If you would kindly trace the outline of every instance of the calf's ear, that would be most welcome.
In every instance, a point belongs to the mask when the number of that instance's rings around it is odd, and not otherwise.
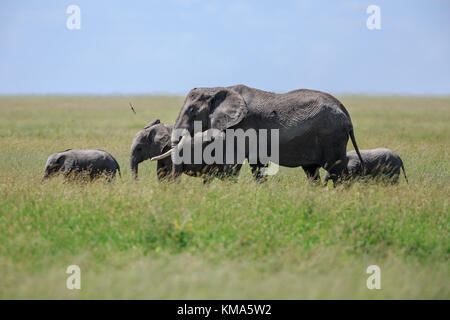
[[[64,170],[64,166],[66,158],[66,155],[59,155],[56,160],[56,161],[55,165],[61,169],[62,170]]]
[[[152,126],[160,123],[160,121],[161,120],[157,119],[153,121],[148,124],[143,128],[146,129]]]
[[[161,125],[161,129],[156,131],[154,138],[154,142],[158,144],[160,151],[161,154],[165,152],[166,147],[170,147],[171,143],[171,134],[167,128]]]

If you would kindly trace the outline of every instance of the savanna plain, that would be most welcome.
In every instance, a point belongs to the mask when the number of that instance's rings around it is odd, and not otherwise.
[[[338,96],[351,114],[359,149],[386,147],[398,153],[404,161],[409,184],[401,176],[397,185],[366,182],[324,187],[308,183],[301,168],[292,169],[284,168],[261,185],[253,182],[249,167],[244,166],[237,182],[215,180],[205,186],[199,178],[183,176],[179,183],[157,183],[155,163],[147,161],[140,165],[140,179],[134,182],[129,169],[129,148],[135,133],[157,117],[164,123],[173,123],[185,98],[174,96],[2,96],[0,102],[0,299],[65,299],[291,299],[450,299],[449,237],[450,217],[448,207],[450,179],[449,167],[450,97]],[[65,182],[59,177],[40,183],[47,156],[69,148],[101,148],[110,152],[119,162],[123,176],[110,183],[100,180],[91,183]],[[381,270],[381,290],[369,290],[366,285],[368,265],[378,265]],[[66,268],[75,264],[81,268],[81,290],[68,290]],[[132,100],[136,114],[127,106]]]

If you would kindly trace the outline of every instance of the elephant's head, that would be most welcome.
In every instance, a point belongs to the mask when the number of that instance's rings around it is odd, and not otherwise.
[[[237,124],[247,115],[247,106],[242,96],[237,92],[230,88],[222,87],[214,88],[195,88],[190,91],[186,98],[183,106],[180,111],[175,123],[171,141],[172,147],[179,143],[181,136],[180,134],[183,129],[187,130],[192,137],[194,134],[194,120],[201,124],[201,131],[205,131],[212,128],[224,130]]]
[[[139,163],[148,159],[159,156],[170,149],[171,128],[161,123],[159,119],[158,119],[148,124],[143,130],[141,130],[136,134],[133,140],[130,153],[130,166],[131,170],[137,179],[138,171],[138,167]]]
[[[41,182],[50,177],[59,171],[63,169],[64,169],[64,164],[66,155],[62,153],[55,153],[48,157],[45,167],[44,172],[44,174],[41,180]]]

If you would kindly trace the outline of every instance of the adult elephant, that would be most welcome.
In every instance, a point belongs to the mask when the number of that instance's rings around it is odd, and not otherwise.
[[[347,173],[346,148],[349,136],[358,155],[363,164],[355,139],[351,119],[349,114],[341,102],[329,94],[312,90],[303,89],[281,94],[274,93],[248,87],[244,85],[237,85],[229,87],[194,88],[188,94],[175,122],[171,142],[172,148],[176,147],[180,139],[175,129],[186,129],[192,136],[194,132],[194,121],[200,121],[203,131],[212,128],[221,130],[230,129],[279,129],[279,166],[294,167],[302,166],[308,178],[319,179],[318,169],[322,167],[329,172],[334,184]],[[256,176],[260,175],[262,167],[260,163],[251,165],[252,171]],[[171,155],[169,150],[164,156]]]

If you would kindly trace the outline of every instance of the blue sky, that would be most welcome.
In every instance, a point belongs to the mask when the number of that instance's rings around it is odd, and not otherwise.
[[[313,1],[179,0],[163,1],[43,0],[37,1],[7,0],[0,3],[0,94],[142,94],[163,93],[184,94],[193,87],[208,86],[226,86],[240,83],[262,89],[279,92],[302,88],[310,88],[334,93],[397,94],[450,94],[450,1],[443,0],[419,1],[334,1]],[[81,30],[70,30],[66,28],[67,8],[72,3],[81,8]],[[373,3],[381,8],[381,30],[368,30],[366,8]]]

